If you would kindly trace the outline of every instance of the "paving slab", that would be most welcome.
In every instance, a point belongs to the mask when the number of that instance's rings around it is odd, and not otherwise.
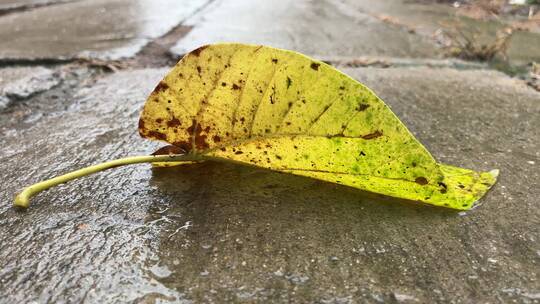
[[[187,23],[195,27],[170,50],[178,56],[203,44],[221,42],[237,42],[261,44],[290,49],[316,56],[347,56],[372,55],[394,57],[433,57],[436,53],[435,46],[427,39],[409,32],[405,29],[387,24],[352,7],[349,1],[311,1],[307,0],[295,1],[282,0],[258,2],[246,0],[228,1],[216,1]]]
[[[61,82],[61,77],[59,72],[52,69],[41,67],[11,67],[0,69],[0,110],[1,110],[8,106],[12,101],[23,100],[33,95],[50,89],[57,85]]]
[[[10,206],[14,190],[47,177],[109,159],[152,152],[158,145],[138,138],[136,127],[139,112],[146,97],[166,70],[123,71],[67,91],[64,98],[52,100],[48,94],[58,94],[54,90],[33,97],[29,114],[0,113],[0,178],[3,182],[0,194],[0,302],[75,302],[104,303],[127,302],[220,302],[417,303],[449,302],[454,303],[534,303],[539,300],[538,267],[540,263],[538,189],[539,182],[540,94],[520,82],[493,71],[416,68],[361,68],[344,70],[372,87],[441,162],[480,170],[501,169],[500,180],[477,209],[463,213],[438,208],[415,205],[311,179],[240,166],[212,163],[204,163],[181,168],[152,169],[147,165],[119,168],[65,184],[39,195],[26,213],[15,212]]]
[[[417,1],[395,0],[372,1],[368,0],[320,1],[298,1],[280,0],[261,3],[247,0],[223,0],[217,1],[187,22],[195,28],[186,36],[182,38],[171,50],[174,55],[181,55],[204,44],[220,42],[238,42],[271,45],[277,47],[296,50],[314,56],[366,56],[416,58],[434,58],[442,56],[443,52],[438,45],[448,41],[440,34],[445,31],[454,32],[458,28],[464,33],[474,37],[475,42],[487,44],[493,43],[498,32],[510,24],[502,20],[477,20],[456,14],[456,10],[449,4]],[[540,32],[516,31],[509,43],[507,54],[512,64],[521,65],[540,60]]]
[[[0,17],[0,38],[3,42],[0,46],[0,59],[31,59],[54,58],[91,57],[109,59],[115,59],[132,56],[151,40],[165,34],[206,4],[210,0],[192,0],[184,1],[180,4],[173,0],[85,0],[38,8],[6,15]]]
[[[434,41],[441,41],[440,31],[455,32],[457,28],[463,33],[474,38],[475,43],[489,44],[494,42],[497,35],[497,31],[501,31],[519,20],[514,16],[495,16],[488,20],[470,18],[459,13],[459,1],[456,8],[451,2],[439,1],[423,1],[389,0],[377,1],[361,0],[347,1],[352,11],[356,11],[373,16],[381,20],[412,30],[416,33],[425,37],[429,37]],[[516,30],[510,40],[507,55],[512,64],[526,64],[532,61],[540,61],[540,23],[536,22],[537,26],[533,27],[528,31],[520,31]]]

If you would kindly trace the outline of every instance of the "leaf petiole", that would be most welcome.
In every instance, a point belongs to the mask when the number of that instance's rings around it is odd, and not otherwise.
[[[24,208],[28,208],[30,203],[30,199],[41,192],[57,185],[62,184],[74,179],[102,171],[120,166],[143,163],[167,162],[190,161],[198,161],[206,159],[206,158],[200,155],[186,154],[172,154],[168,155],[159,155],[137,156],[123,158],[114,160],[91,166],[81,169],[50,179],[37,183],[23,189],[14,199],[14,206]]]

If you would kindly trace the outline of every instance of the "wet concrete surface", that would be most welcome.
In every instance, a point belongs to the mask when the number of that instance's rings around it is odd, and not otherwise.
[[[290,49],[316,56],[339,55],[345,56],[358,54],[394,57],[433,57],[436,53],[436,47],[423,37],[410,33],[405,29],[386,24],[369,15],[355,9],[351,5],[351,1],[287,1],[283,0],[258,2],[246,0],[238,1],[217,1],[187,22],[191,25],[195,25],[194,29],[170,50],[175,54],[182,54],[203,44],[221,42],[238,42],[258,44],[262,43],[273,46]]]
[[[5,13],[9,13],[20,9],[27,8],[33,8],[43,6],[69,2],[78,1],[79,0],[2,0],[0,3],[0,14]]]
[[[406,203],[319,181],[240,166],[206,163],[182,168],[152,169],[147,165],[118,168],[60,186],[37,197],[28,212],[15,212],[10,206],[13,193],[24,185],[90,164],[124,156],[151,153],[158,145],[138,138],[136,128],[139,111],[146,96],[166,71],[151,69],[120,72],[103,77],[86,70],[73,70],[58,89],[39,95],[0,114],[0,178],[4,181],[0,194],[0,302],[141,302],[232,302],[403,303],[451,302],[534,303],[538,301],[538,265],[540,258],[537,198],[540,116],[540,93],[498,72],[421,68],[363,68],[344,71],[374,88],[440,161],[479,170],[500,168],[501,179],[477,209],[464,213]]]
[[[139,139],[135,128],[141,104],[153,85],[163,74],[163,70],[145,70],[106,78],[96,84],[84,82],[93,75],[85,71],[79,71],[67,78],[60,90],[48,92],[29,100],[27,104],[14,106],[0,118],[2,178],[6,179],[1,191],[0,265],[0,302],[8,303],[36,301],[40,303],[76,302],[108,303],[128,302],[155,294],[180,298],[179,293],[165,287],[150,276],[150,267],[156,263],[155,258],[160,221],[153,222],[147,221],[152,205],[159,207],[160,196],[156,188],[147,184],[152,172],[147,168],[128,167],[95,176],[78,185],[73,183],[45,194],[42,206],[25,213],[17,213],[9,207],[14,190],[28,183],[78,167],[122,156],[149,153],[151,144]],[[87,202],[83,208],[76,202]]]
[[[439,54],[429,37],[431,19],[443,12],[438,6],[411,13],[398,2],[336,1],[281,1],[252,3],[245,1],[185,2],[181,7],[168,0],[161,6],[149,6],[150,1],[80,1],[0,15],[0,40],[0,58],[36,59],[79,56],[116,57],[120,54],[132,57],[120,63],[121,72],[107,67],[110,62],[32,63],[0,68],[0,130],[0,288],[0,303],[251,303],[255,302],[326,303],[539,303],[540,213],[538,206],[540,175],[540,94],[520,80],[489,69],[487,64],[438,59]],[[164,54],[177,39],[176,54],[201,43],[230,39],[271,44],[298,50],[330,61],[380,95],[439,161],[477,170],[501,169],[500,179],[479,207],[466,213],[412,204],[306,178],[229,164],[205,163],[176,168],[153,169],[148,165],[123,167],[80,179],[52,189],[36,197],[27,213],[11,209],[13,194],[24,186],[85,166],[120,157],[152,153],[160,144],[140,139],[137,133],[138,114],[148,93],[168,70],[164,68],[133,68],[168,65],[171,61]],[[407,22],[425,16],[426,25],[409,32],[406,26],[390,24],[377,14],[385,12]],[[22,33],[19,40],[4,40],[17,31]],[[524,48],[529,47],[525,40],[516,40]],[[35,27],[35,19],[48,26]],[[364,65],[382,68],[357,68]],[[133,56],[144,45],[140,55]]]
[[[447,4],[424,4],[412,1],[307,1],[287,1],[283,0],[260,3],[246,0],[237,1],[217,1],[187,22],[196,27],[170,50],[173,54],[179,55],[204,44],[220,42],[264,43],[277,47],[291,49],[314,56],[325,57],[329,55],[350,56],[361,54],[365,56],[413,58],[435,58],[444,56],[444,52],[437,46],[441,38],[439,32],[454,32],[458,29],[467,35],[476,37],[472,41],[485,44],[493,43],[499,31],[509,25],[501,20],[486,21],[473,19],[456,14],[456,10]],[[531,61],[540,60],[540,33],[536,32],[516,31],[511,39],[507,54],[512,64],[525,65]]]
[[[356,10],[401,27],[407,28],[424,37],[430,37],[435,41],[439,40],[437,36],[439,31],[454,32],[459,29],[463,33],[470,37],[474,37],[473,41],[480,44],[491,44],[496,39],[497,33],[517,22],[519,18],[508,16],[499,16],[490,20],[475,19],[459,14],[459,9],[451,6],[447,3],[431,3],[427,1],[378,1],[360,0],[358,1],[350,1],[351,10]],[[515,31],[511,39],[507,53],[509,60],[514,64],[526,64],[532,61],[540,61],[540,23],[536,27],[531,27],[531,31]]]
[[[0,17],[0,38],[3,42],[0,46],[0,60],[56,58],[91,57],[115,59],[133,56],[148,42],[165,34],[201,8],[205,6],[209,0],[194,0],[184,1],[180,4],[173,0],[139,0],[135,1],[127,0],[85,0],[50,6],[46,6],[14,14],[10,14]]]
[[[58,85],[61,81],[61,73],[52,69],[41,67],[11,67],[9,68],[0,69],[0,110],[6,108],[10,103],[26,99],[33,95],[49,90]]]

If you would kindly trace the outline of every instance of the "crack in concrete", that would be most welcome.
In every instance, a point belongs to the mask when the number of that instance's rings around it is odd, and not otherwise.
[[[10,67],[15,66],[52,66],[62,64],[71,63],[77,61],[77,58],[38,58],[26,59],[4,58],[0,58],[0,68]]]
[[[210,0],[205,3],[195,10],[182,21],[168,32],[158,38],[151,41],[147,44],[133,57],[126,60],[131,67],[160,67],[173,66],[182,56],[177,56],[170,52],[170,48],[181,39],[187,35],[193,28],[192,26],[185,25],[185,22],[195,16],[215,2],[217,0]]]
[[[44,7],[54,6],[59,5],[76,2],[80,1],[81,0],[74,1],[76,0],[72,1],[68,1],[48,2],[43,3],[27,4],[19,6],[13,6],[4,8],[0,8],[0,17],[11,14],[24,12],[27,11]]]
[[[169,52],[169,49],[179,40],[187,35],[191,31],[193,27],[189,26],[185,26],[181,23],[162,36],[151,41],[138,52],[134,57],[126,59],[125,62],[129,67],[135,68],[162,67],[173,66],[180,59]]]
[[[107,71],[114,72],[121,69],[132,68],[165,67],[174,65],[180,58],[170,52],[170,48],[178,41],[189,33],[193,27],[184,25],[186,21],[198,14],[217,0],[208,0],[186,17],[168,32],[161,36],[150,41],[134,56],[117,60],[105,60],[79,56],[70,58],[66,57],[34,58],[25,59],[15,58],[0,58],[0,68],[16,66],[55,66],[65,64],[77,63],[85,66],[89,68],[98,68]],[[67,2],[55,2],[41,4],[21,6],[9,10],[10,12],[23,11],[40,7],[69,3]],[[3,14],[0,9],[0,16]]]

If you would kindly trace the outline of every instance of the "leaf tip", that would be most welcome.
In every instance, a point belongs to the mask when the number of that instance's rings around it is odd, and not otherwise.
[[[494,169],[488,172],[494,179],[497,179],[500,173],[500,170],[498,169]]]

